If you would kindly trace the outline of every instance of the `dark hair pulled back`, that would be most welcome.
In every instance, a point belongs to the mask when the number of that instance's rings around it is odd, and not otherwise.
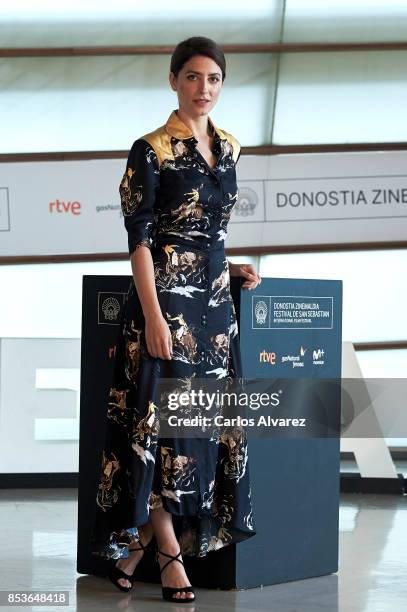
[[[199,55],[203,55],[209,57],[218,65],[222,72],[222,82],[224,81],[226,74],[226,62],[224,54],[222,50],[216,42],[208,38],[199,36],[195,36],[184,40],[177,44],[171,57],[170,70],[176,76],[188,60],[194,56]]]

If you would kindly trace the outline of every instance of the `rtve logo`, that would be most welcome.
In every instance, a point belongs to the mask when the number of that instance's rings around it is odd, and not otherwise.
[[[76,215],[81,215],[81,205],[79,201],[67,202],[57,199],[54,201],[49,203],[49,213],[70,213]]]
[[[264,350],[263,351],[259,353],[259,362],[262,363],[267,363],[274,366],[276,363],[276,353],[274,352],[268,352]]]

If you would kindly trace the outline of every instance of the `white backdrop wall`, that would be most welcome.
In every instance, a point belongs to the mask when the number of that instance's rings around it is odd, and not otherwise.
[[[296,245],[402,240],[407,236],[407,151],[394,152],[346,153],[261,156],[242,156],[238,166],[239,198],[234,209],[229,226],[228,247],[259,247],[290,244]],[[82,253],[113,253],[128,251],[121,210],[118,189],[125,167],[125,159],[80,161],[9,163],[0,164],[0,256]]]

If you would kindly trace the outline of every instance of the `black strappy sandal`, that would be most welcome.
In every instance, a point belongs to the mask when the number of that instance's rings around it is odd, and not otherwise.
[[[181,603],[190,603],[195,601],[195,596],[195,592],[192,586],[173,588],[175,587],[166,587],[162,586],[162,595],[164,600],[172,602]],[[181,555],[181,551],[175,556],[169,555],[158,549],[157,550],[156,559],[157,557],[157,563],[159,559],[158,555],[160,554],[169,558],[170,560],[166,562],[160,570],[160,575],[164,570],[171,562],[175,560],[179,562],[184,565],[183,561],[178,557]],[[193,598],[188,597],[182,598],[173,596],[178,592],[192,593],[194,596]]]
[[[108,576],[111,582],[119,589],[124,592],[129,592],[133,586],[134,578],[137,567],[137,565],[134,571],[131,575],[126,573],[122,570],[116,566],[117,560],[115,560]],[[143,545],[139,539],[140,547],[128,549],[130,553],[131,552],[141,550],[145,551],[150,543],[151,539],[148,545]],[[129,581],[131,584],[130,586],[126,586],[119,584],[118,580],[123,578]]]

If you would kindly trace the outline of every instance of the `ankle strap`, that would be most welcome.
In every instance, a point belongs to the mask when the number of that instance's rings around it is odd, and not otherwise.
[[[130,552],[142,550],[145,551],[147,549],[148,545],[143,545],[141,541],[141,539],[140,538],[138,542],[137,543],[141,546],[137,548],[129,548],[128,551]]]
[[[157,562],[158,560],[158,554],[160,554],[169,558],[170,560],[165,563],[161,569],[160,567],[160,574],[162,573],[167,566],[168,565],[174,560],[179,562],[183,565],[184,565],[183,560],[179,558],[181,554],[181,550],[177,555],[173,556],[168,554],[161,551],[162,550],[157,549]]]

